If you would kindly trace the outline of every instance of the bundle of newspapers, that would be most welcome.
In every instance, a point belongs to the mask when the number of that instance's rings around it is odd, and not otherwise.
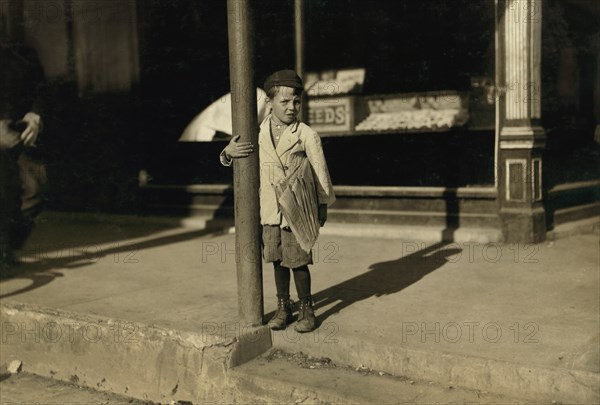
[[[309,254],[319,235],[320,225],[318,215],[318,205],[316,185],[312,168],[308,159],[305,159],[296,170],[280,183],[275,186],[280,209],[283,215],[302,249]]]

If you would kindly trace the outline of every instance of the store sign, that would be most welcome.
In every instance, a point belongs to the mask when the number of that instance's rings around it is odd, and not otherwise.
[[[352,129],[352,106],[351,99],[347,97],[337,97],[330,99],[321,99],[309,100],[309,125],[318,132],[333,132],[350,131]]]

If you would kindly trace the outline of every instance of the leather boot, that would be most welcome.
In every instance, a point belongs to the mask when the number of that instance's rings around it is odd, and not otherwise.
[[[316,318],[314,313],[313,306],[312,298],[304,300],[300,302],[300,306],[299,310],[298,321],[295,327],[295,330],[300,333],[304,333],[312,331],[316,328]]]
[[[292,313],[292,309],[293,303],[289,298],[278,298],[278,303],[276,312],[272,319],[268,322],[268,326],[273,330],[280,330],[285,329],[287,325],[293,321]]]

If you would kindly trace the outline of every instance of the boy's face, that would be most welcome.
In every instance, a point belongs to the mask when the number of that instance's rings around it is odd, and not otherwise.
[[[288,125],[292,123],[296,118],[296,117],[299,112],[301,104],[301,97],[293,92],[297,91],[293,88],[285,86],[281,86],[278,92],[273,99],[268,99],[267,102],[272,109],[272,114],[282,122]]]

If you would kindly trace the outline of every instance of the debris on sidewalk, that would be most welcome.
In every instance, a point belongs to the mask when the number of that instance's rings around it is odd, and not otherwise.
[[[366,374],[369,374],[373,371],[362,364],[355,368],[355,371]]]
[[[310,356],[305,354],[301,352],[293,353],[287,353],[281,350],[277,349],[270,352],[265,358],[268,362],[278,359],[285,359],[289,362],[294,363],[300,367],[305,368],[312,369],[335,368],[336,364],[330,359],[325,357],[319,358]]]
[[[338,368],[345,369],[352,372],[357,372],[363,375],[374,375],[393,378],[400,381],[408,381],[409,379],[404,376],[395,376],[385,372],[371,369],[361,364],[360,366],[356,367],[344,365],[337,365],[330,359],[326,357],[317,358],[307,355],[302,352],[290,353],[284,351],[280,349],[275,349],[268,353],[264,358],[269,362],[278,359],[284,359],[291,363],[293,363],[302,368],[315,369],[329,369]],[[414,384],[414,380],[409,383]]]
[[[18,360],[13,360],[8,364],[7,371],[11,374],[16,374],[22,371],[22,362]]]

